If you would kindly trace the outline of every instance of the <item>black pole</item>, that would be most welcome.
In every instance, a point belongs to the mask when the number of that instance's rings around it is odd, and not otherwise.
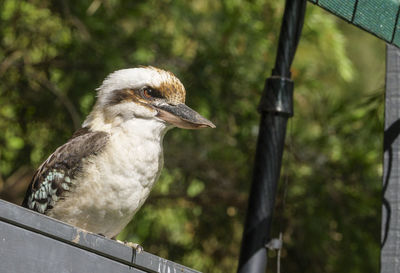
[[[282,23],[275,66],[272,72],[272,76],[266,80],[265,86],[259,108],[261,118],[253,173],[253,177],[247,212],[247,216],[243,234],[241,250],[237,273],[264,273],[267,265],[267,252],[266,245],[270,240],[270,232],[277,185],[279,180],[284,143],[288,118],[293,115],[293,83],[290,77],[290,67],[293,60],[300,36],[303,23],[306,4],[306,0],[287,0]]]

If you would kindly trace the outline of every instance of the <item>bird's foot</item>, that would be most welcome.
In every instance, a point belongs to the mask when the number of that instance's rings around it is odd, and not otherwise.
[[[144,250],[142,246],[136,243],[129,242],[119,241],[121,240],[116,240],[116,241],[125,245],[126,246],[133,248],[136,252],[136,253],[140,253]]]

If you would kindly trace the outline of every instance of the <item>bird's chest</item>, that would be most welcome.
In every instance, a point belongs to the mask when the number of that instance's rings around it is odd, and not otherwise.
[[[82,171],[73,182],[76,186],[50,211],[48,215],[95,233],[99,233],[109,237],[115,236],[126,226],[146,199],[159,176],[163,163],[162,142],[163,130],[156,134],[149,130],[138,130],[144,127],[142,123],[136,127],[132,126],[132,131],[124,128],[114,130],[110,135],[107,145],[100,153],[86,158],[82,162]]]
[[[118,135],[110,138],[110,143],[95,165],[95,169],[99,170],[99,174],[95,179],[98,186],[99,198],[104,200],[99,202],[107,209],[122,214],[130,214],[135,212],[143,203],[148,196],[161,171],[163,162],[162,155],[162,147],[160,141]]]

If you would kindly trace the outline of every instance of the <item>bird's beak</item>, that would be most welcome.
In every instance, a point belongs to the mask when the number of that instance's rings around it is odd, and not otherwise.
[[[154,105],[158,112],[157,117],[180,128],[191,129],[197,129],[209,127],[214,128],[216,127],[212,122],[205,118],[195,111],[189,107],[184,104],[172,105],[165,103],[158,105]]]

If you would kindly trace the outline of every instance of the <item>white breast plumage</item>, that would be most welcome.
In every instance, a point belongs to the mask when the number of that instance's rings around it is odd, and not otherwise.
[[[112,238],[123,229],[147,198],[160,173],[163,164],[162,139],[166,131],[166,127],[158,121],[152,120],[133,120],[124,123],[118,128],[114,128],[110,134],[109,142],[102,153],[96,156],[85,159],[84,168],[85,172],[76,178],[79,182],[74,194],[60,202],[56,207],[49,211],[48,215],[77,226]]]

